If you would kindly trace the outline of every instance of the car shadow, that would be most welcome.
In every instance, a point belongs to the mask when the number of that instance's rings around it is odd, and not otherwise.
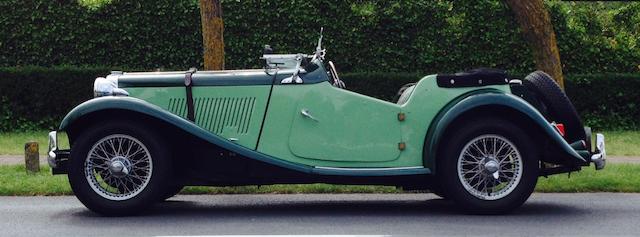
[[[448,216],[465,216],[470,217],[477,216],[481,217],[485,215],[475,215],[463,212],[453,202],[439,198],[424,200],[330,200],[324,201],[320,200],[306,201],[277,202],[273,203],[267,201],[263,203],[218,204],[210,202],[206,202],[183,200],[170,200],[156,204],[146,211],[132,218],[149,217],[174,217],[181,218],[186,217],[209,218],[214,219],[218,218],[249,217],[342,217],[350,216],[367,217],[425,217]],[[509,217],[520,216],[580,216],[586,212],[576,206],[570,206],[558,204],[551,202],[538,202],[527,202],[521,207],[511,213],[500,215]],[[101,218],[102,216],[85,209],[74,212],[72,216],[85,218],[89,217]]]

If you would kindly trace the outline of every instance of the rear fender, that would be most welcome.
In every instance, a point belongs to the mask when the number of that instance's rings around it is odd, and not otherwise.
[[[531,105],[519,97],[493,90],[480,90],[462,96],[448,104],[436,117],[430,126],[428,134],[425,143],[425,149],[424,164],[434,172],[436,163],[437,150],[442,140],[445,136],[445,132],[455,119],[469,111],[485,106],[501,106],[517,112],[535,122],[531,125],[537,127],[543,136],[553,144],[557,145],[564,154],[565,159],[569,159],[569,163],[578,164],[585,164],[587,161],[575,150],[571,147],[555,129],[551,124],[549,124],[542,114]]]

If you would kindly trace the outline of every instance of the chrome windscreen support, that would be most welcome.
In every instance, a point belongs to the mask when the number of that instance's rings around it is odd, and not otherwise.
[[[298,75],[301,69],[301,65],[302,61],[305,56],[306,55],[300,54],[296,54],[295,58],[296,64],[292,76],[286,78],[281,81],[281,84],[302,84],[303,82],[303,80]]]

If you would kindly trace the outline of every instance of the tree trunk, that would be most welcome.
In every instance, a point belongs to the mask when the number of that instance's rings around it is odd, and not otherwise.
[[[204,68],[206,70],[220,70],[224,69],[224,46],[223,35],[224,29],[222,17],[222,10],[220,0],[199,0],[202,30],[203,44]]]
[[[564,82],[561,63],[555,35],[549,14],[544,5],[542,0],[504,0],[511,9],[520,25],[522,31],[532,50],[537,69],[545,72],[552,76],[559,85],[564,89]]]

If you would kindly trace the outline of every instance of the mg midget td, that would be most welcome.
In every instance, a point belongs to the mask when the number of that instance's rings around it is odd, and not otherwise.
[[[226,186],[317,183],[397,186],[407,190],[427,190],[456,203],[464,210],[475,213],[504,213],[521,206],[534,190],[538,177],[577,171],[593,162],[596,169],[604,168],[606,152],[603,134],[596,134],[593,142],[591,130],[583,125],[571,102],[550,76],[538,70],[520,80],[509,77],[503,70],[478,69],[460,73],[428,75],[416,82],[402,87],[397,101],[388,102],[347,90],[333,63],[325,61],[320,39],[313,54],[274,54],[266,47],[264,57],[264,69],[213,71],[144,72],[115,72],[94,81],[94,97],[72,109],[61,122],[58,130],[66,133],[70,143],[69,150],[58,147],[56,130],[49,134],[49,163],[54,174],[67,174],[74,194],[89,209],[104,215],[130,215],[139,213],[151,205],[175,195],[185,186]]]

